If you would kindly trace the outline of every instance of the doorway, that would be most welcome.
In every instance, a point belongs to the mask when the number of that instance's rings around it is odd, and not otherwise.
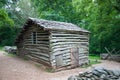
[[[77,47],[75,48],[71,48],[71,64],[72,68],[80,66],[79,65],[79,48]]]
[[[63,66],[63,55],[61,53],[60,55],[56,55],[56,66],[59,67]]]

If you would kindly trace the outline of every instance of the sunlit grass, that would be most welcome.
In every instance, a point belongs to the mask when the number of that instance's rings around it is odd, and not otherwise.
[[[0,46],[0,50],[3,50],[3,46]]]
[[[97,64],[101,63],[100,58],[100,56],[98,55],[89,55],[89,64],[83,65],[82,64],[82,68],[86,68],[91,66]]]
[[[91,54],[90,56],[89,54],[89,59],[101,60],[100,59],[100,55],[95,55]]]

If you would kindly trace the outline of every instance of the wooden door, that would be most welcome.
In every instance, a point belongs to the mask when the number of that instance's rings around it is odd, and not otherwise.
[[[62,54],[58,55],[56,57],[56,66],[59,67],[63,66],[63,58]]]
[[[73,67],[77,67],[79,64],[79,49],[77,48],[71,48],[71,66]]]

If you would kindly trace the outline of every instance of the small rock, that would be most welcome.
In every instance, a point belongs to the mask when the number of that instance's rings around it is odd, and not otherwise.
[[[72,76],[69,77],[68,80],[77,80],[77,77],[72,75]]]

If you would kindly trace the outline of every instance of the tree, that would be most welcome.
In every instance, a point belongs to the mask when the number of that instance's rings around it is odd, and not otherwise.
[[[118,43],[120,38],[120,36],[117,34],[120,34],[120,32],[117,30],[120,30],[120,26],[119,28],[120,22],[119,24],[120,20],[120,16],[119,18],[120,13],[119,12],[120,6],[118,6],[120,3],[120,1],[118,0],[113,0],[115,1],[111,0],[76,0],[75,2],[74,0],[74,5],[76,8],[76,9],[80,14],[81,12],[81,17],[84,22],[84,23],[80,24],[91,31],[90,48],[90,52],[93,53],[99,53],[104,52],[104,47],[113,48],[115,48],[120,49],[120,43]],[[77,5],[78,4],[80,5]]]
[[[11,35],[15,36],[14,35],[14,32],[12,27],[14,24],[13,20],[9,18],[9,17],[4,9],[0,9],[0,45],[13,45],[13,41],[14,39]]]

